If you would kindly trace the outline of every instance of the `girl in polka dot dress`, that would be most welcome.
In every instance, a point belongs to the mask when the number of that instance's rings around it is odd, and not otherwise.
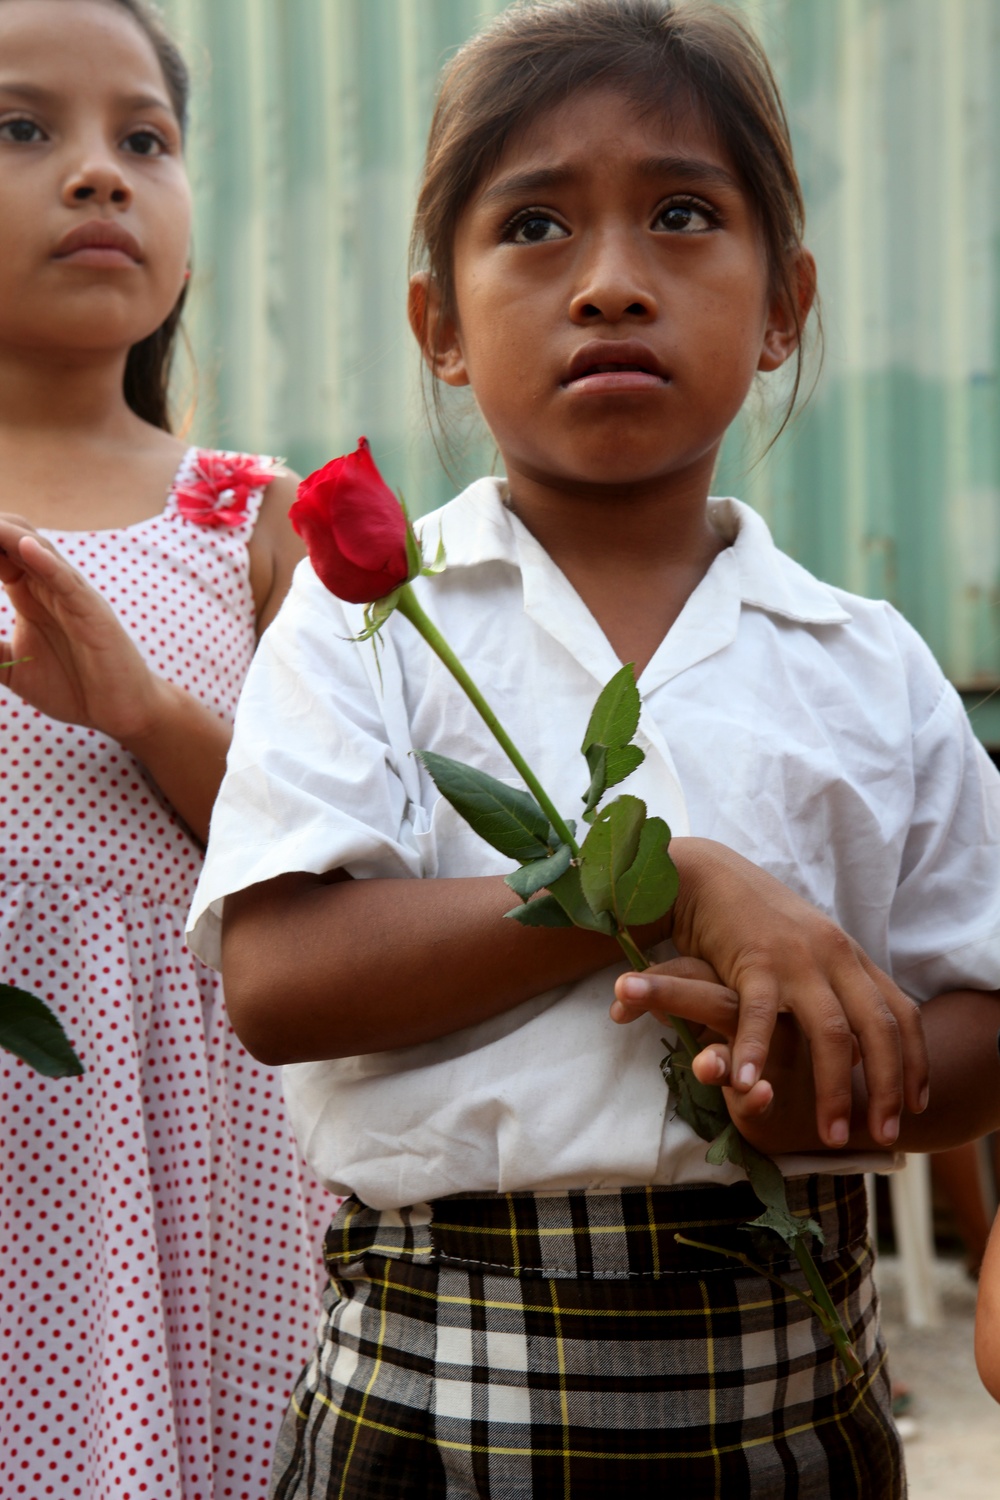
[[[0,1227],[0,1495],[95,1500],[261,1500],[278,1422],[314,1336],[317,1284],[312,1235],[330,1215],[330,1200],[304,1178],[285,1120],[277,1076],[251,1061],[230,1032],[215,977],[185,951],[182,932],[228,747],[230,718],[259,632],[276,612],[299,553],[286,519],[294,478],[257,458],[187,449],[169,431],[165,389],[187,274],[190,202],[182,155],[187,79],[182,59],[139,0],[0,0],[0,583],[0,977],[40,996],[58,1013],[87,1071],[79,1080],[48,1081],[0,1051]]]

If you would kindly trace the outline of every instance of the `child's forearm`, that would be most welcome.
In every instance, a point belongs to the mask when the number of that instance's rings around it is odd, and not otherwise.
[[[236,1029],[251,1052],[269,1064],[356,1055],[415,1045],[481,1022],[545,991],[621,961],[615,940],[577,929],[526,929],[501,917],[516,902],[500,877],[433,880],[359,880],[291,874],[226,898],[223,929],[223,964],[227,1001]],[[859,1044],[869,1085],[871,1120],[896,1119],[904,1104],[916,1109],[925,1090],[927,1062],[917,1010],[832,922],[756,867],[714,842],[689,836],[671,841],[682,893],[672,917],[633,934],[644,951],[671,932],[682,952],[699,954],[722,970],[738,1014],[737,1065],[768,1056],[771,1029],[779,1009],[798,1014],[813,1047],[804,1068],[818,1080],[812,1111],[826,1145],[837,1144],[837,1120],[846,1137],[852,1105],[852,1049]],[[713,1007],[665,1007],[699,1025],[713,1024]],[[753,1089],[753,1078],[739,1078],[741,1092]]]
[[[226,758],[232,734],[231,725],[184,689],[151,675],[149,712],[144,714],[132,733],[120,735],[119,743],[142,763],[154,781],[197,838],[206,843],[211,813],[225,770]]]
[[[980,1377],[993,1398],[1000,1402],[1000,1214],[996,1219],[980,1271],[975,1331],[975,1357]]]
[[[557,985],[572,982],[613,963],[622,955],[613,939],[576,929],[527,929],[501,918],[517,901],[501,877],[422,880],[328,878],[292,873],[226,898],[223,926],[223,974],[228,1011],[238,1035],[253,1055],[269,1065],[351,1056],[416,1045],[479,1023]]]
[[[921,1008],[931,1067],[929,1101],[926,1111],[919,1115],[903,1115],[898,1145],[902,1151],[921,1152],[943,1150],[977,1138],[1000,1127],[1000,1053],[997,1040],[1000,1033],[1000,993],[965,990],[941,994]]]

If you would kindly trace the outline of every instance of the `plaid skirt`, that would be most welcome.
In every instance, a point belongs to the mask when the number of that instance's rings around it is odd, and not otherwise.
[[[878,1321],[863,1178],[811,1177],[788,1184],[794,1210],[818,1218],[826,1234],[821,1270],[865,1369],[857,1384],[847,1384],[830,1342],[806,1306],[788,1291],[719,1254],[678,1244],[674,1234],[741,1251],[772,1273],[806,1287],[794,1261],[773,1257],[741,1227],[760,1209],[746,1186],[500,1195],[460,1195],[396,1212],[377,1212],[349,1198],[329,1228],[325,1250],[330,1279],[315,1356],[299,1380],[279,1438],[271,1500],[453,1500],[673,1496],[680,1500],[903,1500],[905,1484]]]

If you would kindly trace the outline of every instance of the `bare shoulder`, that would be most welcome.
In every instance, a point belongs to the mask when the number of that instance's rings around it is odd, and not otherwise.
[[[294,531],[288,518],[288,512],[296,497],[299,476],[283,465],[276,468],[274,478],[266,488],[250,545],[250,578],[257,609],[258,635],[262,632],[274,617],[290,585],[294,568],[305,554],[305,547]]]

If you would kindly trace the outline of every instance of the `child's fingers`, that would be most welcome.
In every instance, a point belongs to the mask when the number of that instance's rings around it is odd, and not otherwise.
[[[35,580],[55,594],[68,598],[84,585],[80,576],[52,545],[22,524],[0,516],[0,582],[8,585],[27,580]]]
[[[692,1070],[701,1083],[711,1086],[731,1087],[732,1050],[725,1042],[711,1042],[692,1059]],[[730,1109],[737,1121],[759,1120],[769,1113],[774,1103],[774,1088],[767,1079],[761,1079],[745,1094],[729,1095]]]
[[[856,944],[849,943],[850,951],[841,954],[841,965],[831,969],[831,981],[849,1027],[858,1036],[868,1096],[868,1128],[873,1139],[888,1147],[894,1145],[899,1133],[900,1117],[905,1103],[919,1112],[926,1103],[928,1067],[923,1031],[917,1009]],[[818,1088],[824,1057],[816,1055],[816,1044],[811,1037]]]
[[[692,1070],[700,1082],[706,1085],[724,1086],[731,1082],[732,1049],[725,1043],[719,1042],[709,1044],[692,1059]]]
[[[24,570],[41,581],[55,593],[66,598],[87,587],[81,577],[59,553],[42,540],[30,534],[22,537],[19,543],[17,557]]]
[[[855,1053],[855,1044],[850,1025],[835,992],[812,971],[795,990],[792,1009],[811,1045],[816,1101],[816,1123],[821,1139],[832,1148],[843,1147],[848,1139],[853,1098],[852,1069]],[[746,1093],[755,1085],[764,1070],[782,997],[782,988],[769,972],[753,971],[740,988],[739,1024],[733,1047],[733,1089]]]
[[[922,1017],[919,1005],[908,997],[870,958],[862,949],[858,948],[858,960],[875,983],[894,1017],[899,1033],[903,1066],[905,1105],[910,1112],[920,1114],[926,1109],[929,1098],[929,1059]]]
[[[611,1008],[611,1018],[620,1023],[626,1023],[645,1013],[650,1013],[667,1025],[671,1015],[731,1036],[736,1028],[739,1000],[734,991],[722,985],[709,965],[690,959],[678,959],[651,968],[640,974],[633,973],[620,976],[615,985],[615,1000]]]

